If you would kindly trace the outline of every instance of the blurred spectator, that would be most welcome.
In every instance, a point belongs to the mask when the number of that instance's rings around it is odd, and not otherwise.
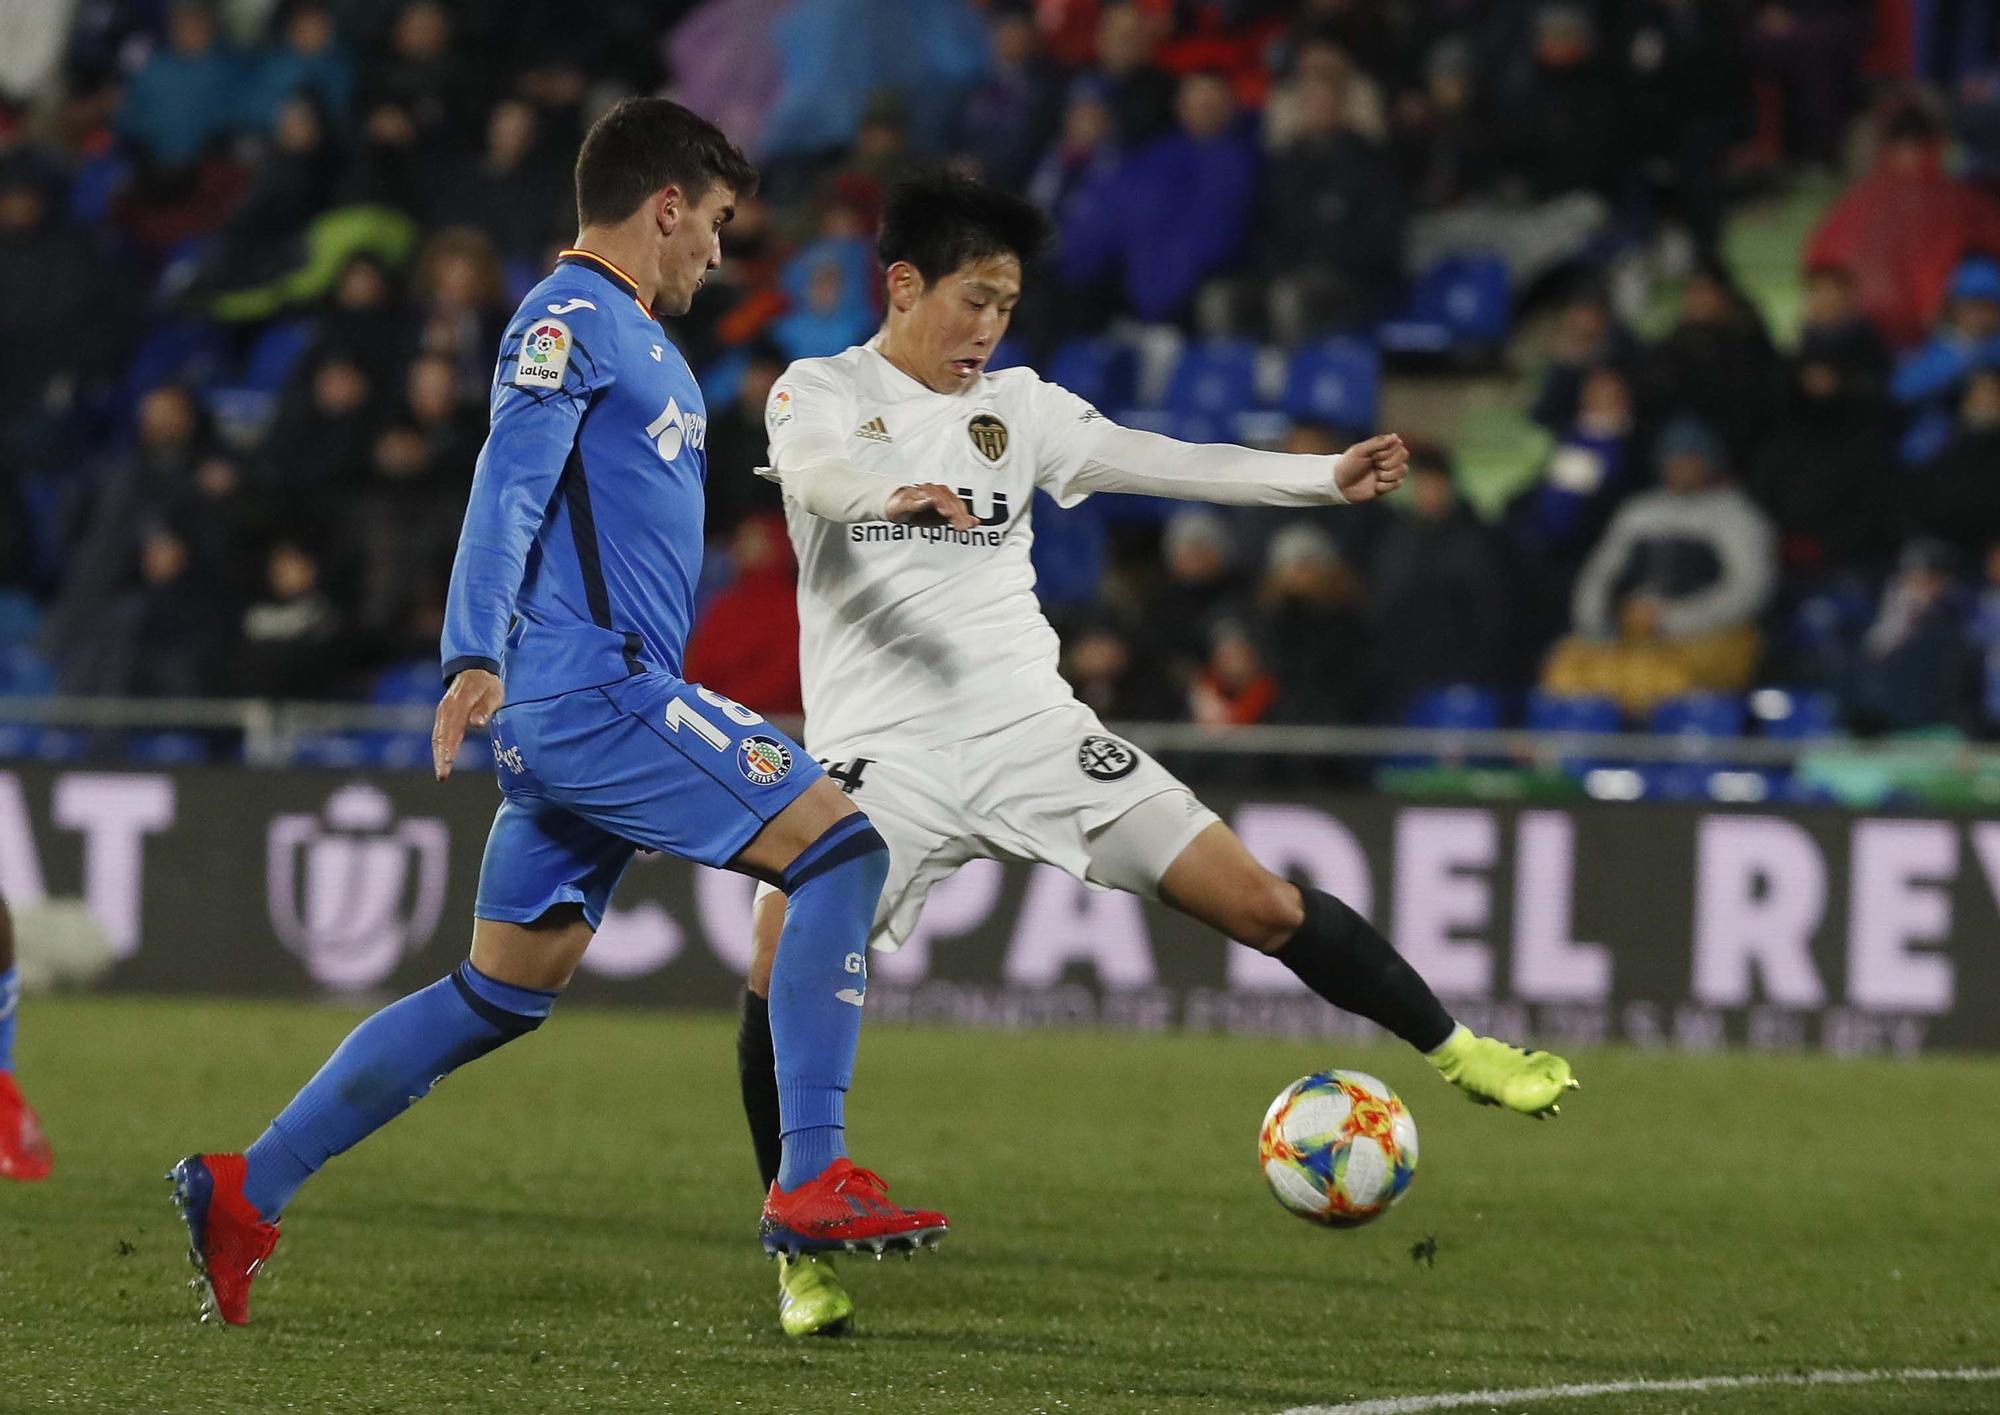
[[[1085,624],[1065,640],[1060,669],[1081,700],[1108,721],[1153,721],[1173,719],[1179,715],[1173,696],[1147,656],[1137,645],[1137,638],[1106,619]]]
[[[351,109],[354,81],[354,62],[338,35],[331,9],[319,0],[295,0],[278,12],[279,41],[255,59],[254,75],[246,97],[246,124],[260,130],[275,127],[287,102],[302,95],[313,98],[318,112],[335,125],[344,123]]]
[[[1073,289],[1118,279],[1129,308],[1144,320],[1166,320],[1183,315],[1200,283],[1241,255],[1254,212],[1258,155],[1253,141],[1236,122],[1235,100],[1225,79],[1211,74],[1193,74],[1183,81],[1178,99],[1179,129],[1150,143],[1111,175],[1107,194],[1076,195],[1061,225],[1063,277]]]
[[[350,258],[341,269],[324,306],[314,317],[316,351],[325,355],[338,355],[364,366],[375,383],[387,385],[415,352],[418,333],[402,304],[388,268],[374,255],[362,254]]]
[[[1760,649],[1756,620],[1770,598],[1777,572],[1773,530],[1767,518],[1746,495],[1726,481],[1726,447],[1712,430],[1695,419],[1680,416],[1664,427],[1656,447],[1663,486],[1631,498],[1619,512],[1582,570],[1574,595],[1575,636],[1556,645],[1545,670],[1544,685],[1551,693],[1611,696],[1637,716],[1664,699],[1699,690],[1736,691],[1747,685]]]
[[[736,394],[726,406],[712,409],[707,435],[706,536],[711,543],[721,542],[743,518],[755,513],[782,511],[782,494],[778,486],[755,475],[755,468],[769,464],[768,435],[765,413],[769,392],[790,362],[781,350],[765,342],[750,347]]]
[[[1837,266],[1852,273],[1861,309],[1894,347],[1916,343],[1939,316],[1953,271],[1970,252],[2000,253],[2000,201],[1945,172],[1942,165],[1943,130],[1929,113],[1914,103],[1895,108],[1887,120],[1873,169],[1835,203],[1805,246],[1805,267]]]
[[[463,227],[445,229],[431,238],[419,259],[411,286],[420,326],[421,352],[449,359],[459,374],[460,399],[484,405],[501,334],[510,315],[498,255],[491,240],[483,232]]]
[[[412,361],[406,371],[401,424],[424,441],[429,462],[457,500],[462,501],[486,432],[485,420],[458,396],[457,373],[449,360],[437,355],[424,355]]]
[[[437,148],[449,149],[467,145],[476,129],[477,116],[485,111],[486,79],[475,62],[473,46],[455,40],[453,14],[440,0],[407,0],[396,13],[389,31],[388,53],[371,62],[365,79],[371,102],[394,101],[408,114],[417,142]]]
[[[438,149],[421,141],[419,129],[408,105],[394,98],[371,99],[363,108],[357,143],[343,183],[335,195],[334,205],[378,205],[412,216],[427,209],[432,195],[443,182]]]
[[[1968,618],[1967,647],[1971,657],[1969,718],[1981,736],[1989,739],[2000,733],[2000,540],[1990,545],[1982,558],[1983,576],[1976,602]]]
[[[10,410],[23,410],[38,403],[68,406],[82,383],[117,376],[135,338],[140,311],[127,263],[114,260],[96,233],[79,227],[62,214],[61,187],[56,171],[25,148],[0,158],[0,343],[10,350],[34,352],[12,381],[15,394]],[[23,415],[10,411],[10,423]]]
[[[274,138],[243,199],[217,233],[216,244],[195,282],[198,289],[239,289],[270,280],[299,263],[299,253],[288,245],[322,209],[338,179],[343,160],[327,130],[320,99],[307,91],[283,99],[276,112]]]
[[[575,228],[563,171],[544,159],[538,145],[539,118],[535,109],[523,100],[508,98],[495,105],[488,116],[484,147],[476,157],[467,157],[455,165],[455,179],[444,186],[430,212],[433,224],[470,226],[480,229],[493,241],[503,260],[538,261],[553,241],[567,241]]]
[[[1987,256],[1975,256],[1961,263],[1953,275],[1942,318],[1922,347],[1905,354],[1896,367],[1891,390],[1910,418],[1903,444],[1904,460],[1918,463],[1936,454],[1950,438],[1953,426],[1952,411],[1970,374],[1981,368],[2000,368],[2000,263]]]
[[[1878,614],[1863,637],[1848,686],[1845,705],[1850,722],[1862,732],[1906,730],[1949,723],[1960,717],[1959,688],[1963,671],[1967,599],[1958,577],[1960,558],[1950,546],[1919,539],[1906,547],[1884,592]]]
[[[1646,354],[1644,376],[1650,407],[1692,412],[1721,435],[1731,462],[1740,465],[1751,456],[1768,429],[1771,409],[1780,387],[1780,361],[1759,316],[1725,272],[1715,266],[1695,270],[1684,283],[1678,321],[1665,339]]]
[[[1422,87],[1405,91],[1397,100],[1394,129],[1397,158],[1414,201],[1429,212],[1472,198],[1489,196],[1499,177],[1499,138],[1481,100],[1473,48],[1465,38],[1454,35],[1441,38],[1431,47],[1425,61]]]
[[[384,659],[391,661],[433,653],[436,646],[411,637],[411,627],[420,599],[432,582],[448,577],[462,517],[469,465],[453,478],[442,474],[433,442],[414,423],[392,423],[377,435],[372,450],[370,476],[356,491],[345,517],[350,528],[349,558],[355,569],[354,631]]]
[[[1703,6],[1684,0],[1629,0],[1613,9],[1623,130],[1617,147],[1636,195],[1649,204],[1658,189],[1666,189],[1699,254],[1711,258],[1718,252],[1724,206],[1724,165],[1727,148],[1750,130],[1748,78],[1739,62],[1744,38],[1734,9],[1723,6]]]
[[[1794,571],[1816,574],[1838,567],[1879,570],[1894,549],[1898,529],[1894,517],[1883,514],[1884,489],[1894,479],[1894,449],[1887,405],[1856,365],[1839,334],[1808,329],[1789,368],[1788,384],[1776,430],[1757,455],[1748,478],[1748,488],[1773,519],[1781,535],[1783,562]]]
[[[280,540],[269,549],[265,589],[245,613],[233,684],[245,695],[285,699],[317,700],[334,696],[347,669],[348,642],[340,612],[320,586],[321,567],[313,553],[294,540]]]
[[[1278,680],[1265,665],[1265,658],[1246,624],[1234,619],[1224,619],[1213,625],[1208,658],[1190,686],[1188,697],[1188,717],[1195,723],[1210,727],[1245,726],[1263,721],[1278,699]]]
[[[1880,335],[1858,310],[1853,277],[1843,268],[1827,266],[1807,272],[1801,315],[1800,342],[1812,344],[1816,357],[1840,368],[1845,386],[1854,394],[1871,398],[1881,397],[1887,389],[1891,358]]]
[[[1962,77],[1956,90],[1952,107],[1952,126],[1967,165],[1967,175],[1979,181],[1990,191],[2000,186],[2000,62],[1969,72]]]
[[[369,371],[344,353],[330,352],[305,365],[288,390],[260,450],[261,480],[266,487],[293,504],[332,510],[333,498],[357,485],[366,471],[373,441],[376,391]]]
[[[1339,127],[1378,145],[1385,143],[1389,132],[1381,88],[1373,77],[1358,70],[1346,52],[1332,39],[1314,33],[1302,39],[1290,75],[1270,92],[1263,110],[1263,139],[1268,150],[1279,151],[1291,145],[1300,134],[1309,87],[1329,85],[1340,102]]]
[[[1626,376],[1613,366],[1593,367],[1583,378],[1576,413],[1560,430],[1558,443],[1539,482],[1519,494],[1508,508],[1505,525],[1512,542],[1514,595],[1511,602],[1517,638],[1530,661],[1567,626],[1575,578],[1612,517],[1637,482],[1633,446],[1638,430],[1633,394]]]
[[[1449,460],[1433,448],[1412,449],[1409,498],[1404,510],[1381,534],[1368,587],[1368,607],[1380,708],[1388,717],[1400,716],[1419,693],[1451,683],[1495,681],[1504,661],[1508,597],[1494,536],[1459,498]]]
[[[1766,85],[1762,93],[1777,99],[1779,129],[1771,136],[1780,150],[1821,166],[1834,164],[1859,82],[1859,60],[1873,19],[1866,6],[1826,0],[1772,0],[1757,7],[1748,37],[1748,56]]]
[[[1984,369],[1969,377],[1962,397],[1957,427],[1942,452],[1912,474],[1914,520],[1919,529],[1975,555],[2000,535],[2000,369]]]
[[[683,675],[740,702],[755,703],[761,712],[796,715],[803,712],[798,660],[796,569],[783,516],[767,513],[746,518],[737,525],[730,542],[734,580],[708,603],[687,645]]]
[[[861,233],[861,224],[849,207],[837,204],[826,210],[819,237],[800,248],[780,273],[779,283],[790,308],[771,325],[770,336],[789,359],[830,356],[869,338],[879,323],[878,272],[873,250]]]
[[[952,151],[969,159],[982,178],[1009,190],[1023,189],[1058,125],[1062,99],[1061,76],[1045,55],[1031,15],[1024,9],[995,6],[987,21],[992,67],[968,92],[956,115],[950,143]]]
[[[1398,292],[1406,219],[1403,199],[1393,166],[1373,142],[1348,127],[1346,98],[1332,81],[1313,77],[1300,82],[1294,137],[1271,157],[1259,234],[1269,278],[1269,325],[1278,340],[1292,345],[1336,327],[1358,323],[1379,312]]]
[[[1605,292],[1593,285],[1571,295],[1559,310],[1549,363],[1529,414],[1536,422],[1558,434],[1565,432],[1577,415],[1584,383],[1594,373],[1609,366],[1629,375],[1638,363],[1638,347],[1626,327],[1619,321]]]
[[[58,677],[65,691],[124,696],[190,698],[213,695],[221,686],[218,670],[226,630],[220,615],[221,603],[208,568],[193,557],[188,541],[165,519],[146,527],[138,541],[136,579],[112,604],[93,637],[102,636],[102,649],[87,652],[101,678],[81,677],[77,655],[64,655]]]
[[[1367,687],[1365,627],[1360,610],[1361,586],[1330,535],[1315,525],[1297,522],[1282,529],[1269,541],[1264,578],[1258,592],[1258,637],[1269,649],[1271,662],[1283,667],[1283,679],[1266,718],[1276,722],[1317,723],[1360,721],[1364,713]]]
[[[1121,157],[1107,86],[1099,77],[1083,76],[1071,82],[1058,137],[1035,168],[1026,194],[1060,223],[1069,223],[1071,199],[1106,200]],[[1096,227],[1101,218],[1088,214],[1077,218],[1079,227]]]
[[[1108,3],[1101,10],[1097,29],[1095,67],[1107,84],[1107,96],[1119,145],[1133,150],[1161,134],[1173,120],[1176,106],[1175,82],[1155,63],[1160,31],[1141,5],[1133,3]]]
[[[1619,113],[1616,83],[1598,55],[1595,24],[1588,10],[1574,3],[1543,4],[1534,14],[1529,66],[1521,77],[1481,94],[1476,52],[1448,42],[1433,54],[1429,120],[1413,130],[1430,148],[1418,191],[1434,205],[1413,221],[1406,266],[1418,272],[1451,255],[1492,251],[1505,261],[1514,289],[1526,290],[1582,253],[1608,224],[1620,167],[1616,145]]]
[[[1241,587],[1235,568],[1236,542],[1228,522],[1217,512],[1203,507],[1184,507],[1167,520],[1161,543],[1166,580],[1156,593],[1148,597],[1144,617],[1158,649],[1175,679],[1186,684],[1209,656],[1213,623],[1236,606]]]
[[[164,167],[184,167],[201,157],[213,142],[236,130],[243,116],[243,67],[237,58],[223,49],[213,6],[205,0],[174,0],[167,10],[167,47],[152,54],[129,82],[117,121],[118,133]]]

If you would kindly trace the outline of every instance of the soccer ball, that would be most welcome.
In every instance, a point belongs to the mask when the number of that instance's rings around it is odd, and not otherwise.
[[[1375,1077],[1357,1071],[1333,1070],[1304,1077],[1281,1091],[1265,1115],[1259,1139],[1259,1164],[1274,1196],[1289,1211],[1315,1223],[1335,1227],[1354,1227],[1381,1215],[1401,1198],[1410,1184],[1418,1158],[1418,1136],[1412,1116],[1388,1086]]]

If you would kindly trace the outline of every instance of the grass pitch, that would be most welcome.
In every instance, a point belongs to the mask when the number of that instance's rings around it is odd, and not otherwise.
[[[772,1273],[753,1241],[758,1194],[737,1104],[729,1019],[564,1009],[538,1034],[461,1073],[302,1192],[244,1331],[196,1327],[182,1235],[160,1175],[189,1148],[243,1146],[354,1022],[355,1012],[300,1006],[121,1000],[32,1000],[22,1010],[21,1078],[56,1143],[57,1175],[42,1186],[0,1186],[0,1408],[9,1411],[1275,1411],[1367,1397],[1560,1383],[1847,1368],[2000,1366],[2000,1063],[1578,1053],[1585,1089],[1548,1125],[1467,1105],[1404,1049],[1084,1034],[1004,1035],[876,1027],[865,1033],[853,1110],[855,1151],[909,1199],[945,1208],[956,1226],[941,1254],[842,1265],[861,1310],[855,1336],[800,1344],[776,1332]],[[1332,1063],[1381,1074],[1413,1106],[1423,1157],[1406,1203],[1368,1229],[1325,1233],[1284,1214],[1266,1195],[1254,1161],[1256,1128],[1269,1098],[1294,1077]],[[1996,1411],[2000,1384],[1756,1390],[1615,1398],[1521,1407],[1562,1412]]]

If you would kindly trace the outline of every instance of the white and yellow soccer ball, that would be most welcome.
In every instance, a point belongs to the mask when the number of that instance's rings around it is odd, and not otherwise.
[[[1283,1207],[1309,1221],[1332,1227],[1353,1227],[1378,1217],[1400,1200],[1411,1182],[1419,1155],[1415,1122],[1399,1098],[1379,1079],[1358,1071],[1332,1070],[1301,1078],[1279,1094],[1266,1113],[1259,1138],[1259,1163],[1272,1193]]]

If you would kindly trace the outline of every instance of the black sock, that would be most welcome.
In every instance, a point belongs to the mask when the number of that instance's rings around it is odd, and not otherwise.
[[[779,1174],[781,1155],[781,1131],[774,1049],[767,1000],[745,989],[737,1046],[741,1093],[760,1176],[766,1192]]]
[[[1443,1044],[1456,1025],[1424,980],[1370,924],[1340,900],[1319,890],[1301,889],[1305,919],[1293,937],[1272,955],[1294,972],[1310,988],[1333,1005],[1376,1022],[1425,1053]]]

